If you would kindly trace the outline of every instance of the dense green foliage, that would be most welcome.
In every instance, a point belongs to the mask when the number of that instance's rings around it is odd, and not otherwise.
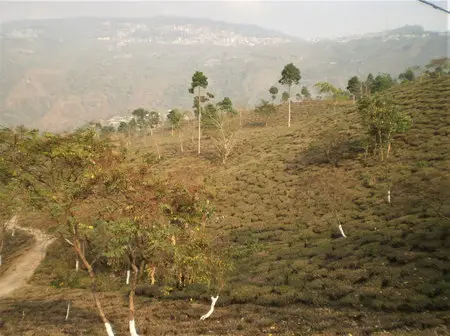
[[[389,153],[389,150],[392,139],[396,133],[405,132],[409,127],[411,123],[411,118],[394,103],[391,98],[386,96],[374,95],[374,96],[362,99],[358,103],[358,110],[361,116],[363,125],[367,128],[367,132],[373,145],[372,146],[373,150],[379,152],[382,161],[384,158],[384,151],[387,150],[386,157]]]
[[[273,101],[276,99],[279,89],[275,86],[271,86],[269,89],[269,92],[271,96]]]

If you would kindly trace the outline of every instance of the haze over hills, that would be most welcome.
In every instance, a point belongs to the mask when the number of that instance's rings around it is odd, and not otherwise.
[[[189,109],[192,104],[192,97],[188,92],[191,76],[197,70],[204,71],[209,78],[209,90],[219,98],[229,95],[238,107],[250,107],[261,98],[266,98],[269,86],[277,82],[281,69],[286,63],[293,62],[300,68],[302,75],[301,85],[311,86],[316,82],[325,80],[344,88],[349,76],[383,72],[396,74],[410,66],[427,64],[431,59],[448,55],[449,33],[428,32],[417,26],[409,26],[376,34],[358,35],[335,39],[308,41],[251,25],[240,25],[201,19],[157,16],[152,18],[116,19],[82,18],[23,21],[4,23],[1,28],[0,124],[9,125],[23,124],[27,126],[56,131],[72,128],[91,120],[105,119],[119,114],[123,115],[138,107],[156,109],[165,114],[167,109],[177,107]]]

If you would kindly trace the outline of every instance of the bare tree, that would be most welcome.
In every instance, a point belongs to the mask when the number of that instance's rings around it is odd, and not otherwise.
[[[239,125],[236,124],[235,119],[222,114],[213,120],[213,124],[216,130],[216,134],[212,136],[213,142],[216,149],[219,157],[222,161],[224,165],[235,147],[239,139]]]

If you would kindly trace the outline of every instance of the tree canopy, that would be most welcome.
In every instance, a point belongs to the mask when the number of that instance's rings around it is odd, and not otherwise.
[[[411,118],[406,112],[401,110],[399,106],[389,96],[378,94],[376,94],[370,97],[365,97],[358,102],[358,110],[363,124],[366,128],[369,136],[372,142],[373,150],[379,152],[381,160],[388,156],[392,139],[395,133],[405,132],[409,127],[411,123]]]
[[[288,63],[283,69],[281,73],[281,78],[279,79],[279,83],[283,85],[289,86],[289,87],[293,85],[298,85],[300,81],[301,77],[300,70],[292,63]]]

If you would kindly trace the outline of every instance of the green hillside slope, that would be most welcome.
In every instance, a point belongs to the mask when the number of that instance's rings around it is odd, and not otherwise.
[[[140,334],[175,335],[448,335],[450,322],[450,96],[450,76],[398,85],[390,92],[413,119],[412,127],[405,133],[395,136],[389,158],[383,162],[365,150],[364,132],[355,105],[349,102],[336,105],[325,101],[293,104],[292,128],[287,128],[287,107],[280,106],[276,117],[265,127],[249,127],[247,123],[258,119],[251,113],[244,113],[241,140],[224,168],[212,162],[212,144],[206,135],[202,157],[198,157],[186,131],[185,153],[180,154],[177,139],[168,132],[158,135],[163,158],[154,168],[188,182],[203,181],[214,196],[212,201],[223,218],[213,229],[227,238],[230,245],[217,247],[232,253],[235,269],[229,278],[211,319],[200,323],[197,319],[209,309],[209,296],[203,288],[192,286],[157,300],[154,291],[144,284],[139,292],[136,313]],[[103,335],[103,328],[94,314],[86,290],[88,282],[72,273],[74,256],[59,242],[54,244],[33,280],[33,286],[0,304],[1,317],[6,320],[5,335],[44,330],[54,335],[76,332],[92,335]],[[106,311],[118,334],[126,334],[125,289],[121,280],[107,274],[98,281]],[[63,322],[67,300],[72,301],[73,317],[67,322]],[[136,151],[137,155],[154,148],[151,144]],[[342,237],[338,225],[343,227],[346,237]],[[386,202],[389,189],[391,193],[391,203]]]
[[[294,127],[286,129],[284,115],[279,117],[277,126],[250,131],[226,170],[211,174],[218,192],[218,206],[227,219],[225,228],[240,251],[236,255],[237,271],[232,280],[228,294],[231,303],[254,303],[270,307],[301,304],[310,307],[348,308],[362,312],[357,314],[362,330],[370,331],[407,326],[417,328],[449,324],[448,311],[450,307],[450,229],[449,225],[450,209],[450,112],[450,76],[437,79],[418,81],[400,86],[391,92],[404,109],[412,116],[413,124],[409,131],[395,137],[390,158],[384,163],[364,153],[363,131],[357,123],[358,117],[354,105],[341,105],[333,113],[333,108],[323,103],[313,105],[297,104],[294,109]],[[338,228],[340,223],[348,238],[342,238]],[[387,190],[391,191],[391,205],[387,201]],[[346,330],[351,331],[353,322],[349,320]],[[375,315],[379,325],[372,324]]]

